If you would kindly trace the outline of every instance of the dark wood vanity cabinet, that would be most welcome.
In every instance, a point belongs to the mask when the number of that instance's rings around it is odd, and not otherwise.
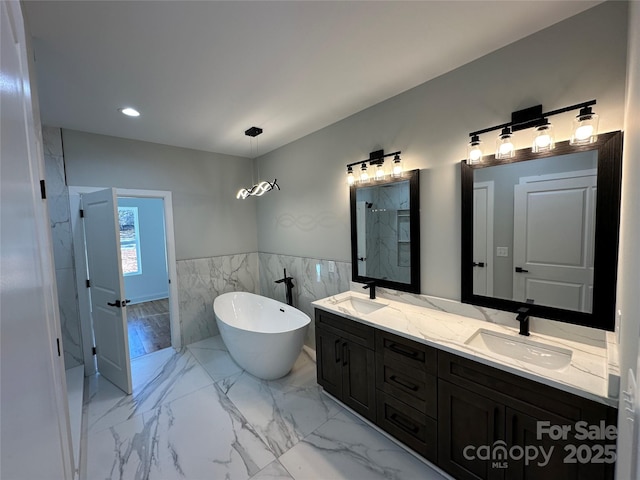
[[[617,413],[615,409],[485,365],[444,352],[439,352],[438,379],[438,432],[439,438],[438,465],[458,479],[488,479],[525,480],[545,479],[580,480],[613,478],[614,466],[611,460],[615,446],[615,440],[594,440],[574,437],[576,433],[582,434],[582,427],[576,427],[579,421],[584,428],[600,427],[602,421],[606,425],[615,425]],[[534,458],[526,462],[518,453],[528,450]],[[549,428],[539,429],[540,422],[546,422]],[[489,460],[481,458],[488,452],[493,456]],[[563,427],[567,436],[559,432]],[[479,447],[490,447],[482,452]],[[502,451],[509,453],[501,458]]]
[[[316,330],[317,378],[319,384],[328,392],[343,402],[361,415],[375,422],[376,417],[375,398],[374,328],[369,327],[317,309],[315,314]]]
[[[430,347],[408,339],[382,331],[375,330],[377,408],[376,423],[380,427],[429,460],[437,462],[437,389],[437,351]]]
[[[498,369],[321,310],[316,308],[316,345],[318,382],[325,390],[400,441],[459,480],[592,480],[613,479],[616,439],[591,440],[574,437],[578,422],[584,422],[582,429],[616,425],[617,417],[616,409]],[[569,428],[565,439],[552,439],[550,428]],[[519,450],[537,451],[538,456],[527,462],[518,456]],[[546,422],[549,428],[539,435],[539,422]]]

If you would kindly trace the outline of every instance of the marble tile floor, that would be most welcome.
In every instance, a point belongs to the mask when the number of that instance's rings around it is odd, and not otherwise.
[[[80,472],[80,479],[185,479],[190,480],[213,479],[378,479],[425,480],[447,478],[356,417],[322,392],[316,383],[315,364],[304,351],[287,377],[272,381],[259,380],[245,372],[233,362],[220,337],[216,336],[190,345],[179,353],[170,348],[149,354],[132,361],[133,395],[127,396],[99,375],[86,378]]]

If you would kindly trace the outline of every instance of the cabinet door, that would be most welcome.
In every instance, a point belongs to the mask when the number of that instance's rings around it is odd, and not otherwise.
[[[316,335],[317,373],[317,381],[326,391],[339,399],[342,397],[342,360],[341,356],[344,342],[340,337],[321,328],[316,328]]]
[[[343,375],[342,401],[347,405],[365,417],[375,422],[376,417],[375,398],[375,355],[373,351],[360,345],[349,342],[344,342],[342,355]]]
[[[523,458],[518,461],[509,459],[506,480],[546,480],[558,478],[564,480],[591,480],[611,478],[610,472],[605,471],[607,464],[603,462],[607,459],[604,443],[596,446],[594,442],[575,438],[574,434],[576,422],[542,411],[533,410],[528,414],[506,407],[506,434],[508,447],[519,446],[529,450],[529,456],[537,458],[527,461]],[[566,428],[566,437],[557,435],[553,441],[547,430],[538,435],[538,426],[541,421],[547,422],[550,427]],[[612,457],[616,441],[610,441],[611,451],[609,457]]]
[[[500,464],[491,460],[483,460],[477,457],[483,457],[483,450],[492,450],[494,443],[499,440],[504,441],[504,421],[505,407],[500,403],[444,381],[440,380],[438,384],[438,465],[459,480],[504,479],[504,470]]]

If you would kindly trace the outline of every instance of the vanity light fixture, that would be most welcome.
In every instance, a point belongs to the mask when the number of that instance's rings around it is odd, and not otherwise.
[[[533,140],[532,149],[532,153],[539,153],[553,150],[555,147],[555,141],[553,133],[553,127],[546,118],[545,123],[535,128],[535,132]]]
[[[383,149],[377,151],[371,152],[368,159],[347,164],[347,183],[350,187],[356,184],[369,183],[372,181],[380,181],[384,180],[387,174],[384,166],[385,162],[385,158],[393,156],[391,175],[393,177],[402,177],[403,173],[402,161],[400,157],[401,151],[385,154]],[[357,178],[354,174],[353,167],[360,164],[360,172]],[[369,172],[369,167],[373,167],[373,173]]]
[[[353,185],[355,182],[355,177],[353,173],[353,169],[352,166],[348,166],[347,169],[347,182],[349,186]]]
[[[359,182],[362,183],[368,183],[369,181],[368,168],[366,164],[366,162],[363,162],[361,166],[360,177]]]
[[[237,192],[236,197],[238,199],[245,199],[251,196],[261,196],[268,192],[273,190],[276,188],[280,191],[280,187],[277,183],[277,178],[272,182],[262,181],[248,188],[242,188]],[[263,133],[263,129],[256,127],[252,127],[245,131],[245,135],[253,138]],[[256,158],[257,156],[257,145],[256,147]]]
[[[598,115],[593,112],[592,106],[596,104],[596,99],[543,113],[541,104],[521,110],[512,112],[510,122],[469,133],[470,139],[467,148],[467,165],[474,165],[482,162],[482,155],[480,135],[497,130],[501,131],[496,142],[496,148],[495,159],[507,159],[514,158],[516,149],[513,143],[512,134],[517,131],[531,128],[535,128],[532,144],[532,152],[541,154],[555,149],[555,141],[552,125],[547,118],[558,114],[580,109],[573,122],[573,131],[570,141],[570,145],[584,145],[594,143],[597,139]]]
[[[512,140],[512,132],[511,127],[504,127],[501,132],[496,141],[496,150],[495,157],[498,159],[504,159],[513,158],[515,153],[515,149]]]
[[[573,121],[573,133],[570,140],[570,145],[581,145],[593,143],[597,140],[598,115],[593,113],[591,106],[586,106],[581,108],[579,113]]]
[[[117,110],[124,115],[131,117],[138,117],[140,116],[140,112],[135,109],[131,107],[124,107]]]
[[[481,142],[478,135],[473,135],[468,145],[467,151],[468,149],[467,158],[469,164],[476,164],[480,163],[483,155],[481,147]]]

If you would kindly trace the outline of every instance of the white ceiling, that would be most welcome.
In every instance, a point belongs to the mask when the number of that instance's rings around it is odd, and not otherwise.
[[[28,21],[34,40],[42,122],[47,125],[241,156],[255,156],[256,147],[243,132],[253,125],[264,128],[257,149],[261,155],[600,3],[596,1],[283,1],[173,1],[115,1],[25,2]],[[131,105],[143,113],[135,119],[122,116],[116,109]]]

